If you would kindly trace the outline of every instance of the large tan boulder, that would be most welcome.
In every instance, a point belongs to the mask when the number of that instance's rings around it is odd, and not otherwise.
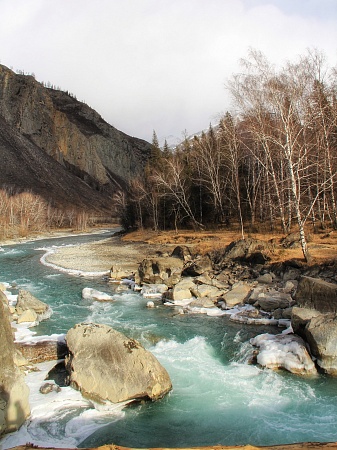
[[[292,311],[291,323],[295,333],[303,337],[308,344],[312,355],[316,358],[317,365],[325,372],[331,375],[337,376],[337,315],[334,313],[329,313],[323,314],[314,309],[294,307]]]
[[[337,374],[337,316],[333,313],[328,314],[322,314],[311,319],[306,326],[305,331],[305,335],[306,339],[309,344],[311,352],[317,359],[317,364],[328,374],[336,376]]]
[[[102,402],[107,401],[115,403],[136,399],[148,399],[155,400],[162,397],[171,390],[172,386],[168,373],[151,353],[143,348],[140,343],[105,325],[83,323],[74,326],[66,335],[66,340],[70,355],[66,359],[66,365],[70,378],[71,385],[81,391],[84,395]]]
[[[241,282],[232,288],[232,290],[224,294],[223,298],[224,298],[227,307],[230,308],[242,303],[244,303],[247,299],[251,290],[251,287],[246,284],[242,282]]]
[[[14,359],[15,350],[12,332],[8,313],[4,307],[6,300],[5,296],[0,290],[0,435],[6,432],[11,432],[18,429],[30,414],[29,399],[29,388],[25,383],[24,376],[15,364]]]
[[[20,315],[24,313],[25,311],[29,310],[34,311],[40,319],[45,315],[48,314],[49,309],[50,309],[48,305],[35,297],[29,292],[20,288],[18,296],[16,307],[17,314]]]
[[[299,282],[296,293],[295,299],[298,305],[307,308],[315,309],[322,313],[328,313],[332,312],[337,313],[337,284],[329,283],[320,279],[304,276],[302,276]]]
[[[191,290],[196,286],[194,283],[192,278],[188,277],[184,278],[175,285],[172,291],[172,300],[177,301],[183,300],[186,299],[191,299],[192,295]]]

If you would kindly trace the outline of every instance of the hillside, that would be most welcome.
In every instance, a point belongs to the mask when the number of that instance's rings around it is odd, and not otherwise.
[[[20,190],[30,190],[34,193],[38,194],[59,207],[80,206],[106,211],[111,209],[111,197],[116,190],[125,187],[128,180],[142,172],[149,155],[150,144],[143,140],[128,136],[105,122],[99,114],[87,105],[78,101],[67,93],[45,87],[31,76],[17,74],[0,64],[0,157],[3,165],[0,174],[0,188],[11,187]]]

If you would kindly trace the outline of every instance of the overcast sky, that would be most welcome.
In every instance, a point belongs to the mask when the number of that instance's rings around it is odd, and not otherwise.
[[[260,50],[273,62],[281,64],[287,59],[294,60],[308,48],[317,48],[326,54],[330,67],[337,64],[337,0],[37,0],[0,0],[0,63],[13,68],[35,73],[37,81],[48,81],[75,94],[79,100],[83,100],[99,112],[106,121],[128,134],[151,141],[154,129],[162,143],[165,137],[171,142],[182,139],[183,133],[193,134],[215,123],[220,114],[230,109],[230,100],[223,84],[240,69],[238,60],[247,56],[250,47]]]

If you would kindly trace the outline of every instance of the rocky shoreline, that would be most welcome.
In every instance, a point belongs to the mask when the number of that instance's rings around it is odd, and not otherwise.
[[[192,246],[185,245],[175,246],[154,246],[139,242],[124,243],[119,235],[96,243],[63,248],[47,256],[47,261],[63,268],[89,271],[110,270],[108,280],[124,284],[124,289],[136,288],[149,299],[148,306],[153,308],[155,300],[162,302],[167,306],[179,307],[179,314],[206,314],[212,316],[228,315],[230,320],[247,325],[274,325],[284,329],[279,336],[261,335],[250,342],[256,347],[256,362],[262,366],[274,369],[285,369],[296,374],[315,375],[318,371],[333,375],[337,374],[337,333],[336,321],[337,303],[337,277],[335,263],[318,266],[308,266],[295,259],[272,265],[273,243],[252,239],[233,242],[224,248],[204,255],[194,253]]]

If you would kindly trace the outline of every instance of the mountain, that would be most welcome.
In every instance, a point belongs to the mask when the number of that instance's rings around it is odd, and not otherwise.
[[[150,154],[151,145],[146,141],[127,135],[105,122],[99,114],[87,105],[65,92],[45,87],[32,76],[17,74],[0,64],[0,188],[10,187],[20,191],[27,190],[40,195],[57,207],[69,207],[73,206],[105,211],[111,210],[111,197],[116,190],[125,189],[127,182],[135,176],[141,174]]]

